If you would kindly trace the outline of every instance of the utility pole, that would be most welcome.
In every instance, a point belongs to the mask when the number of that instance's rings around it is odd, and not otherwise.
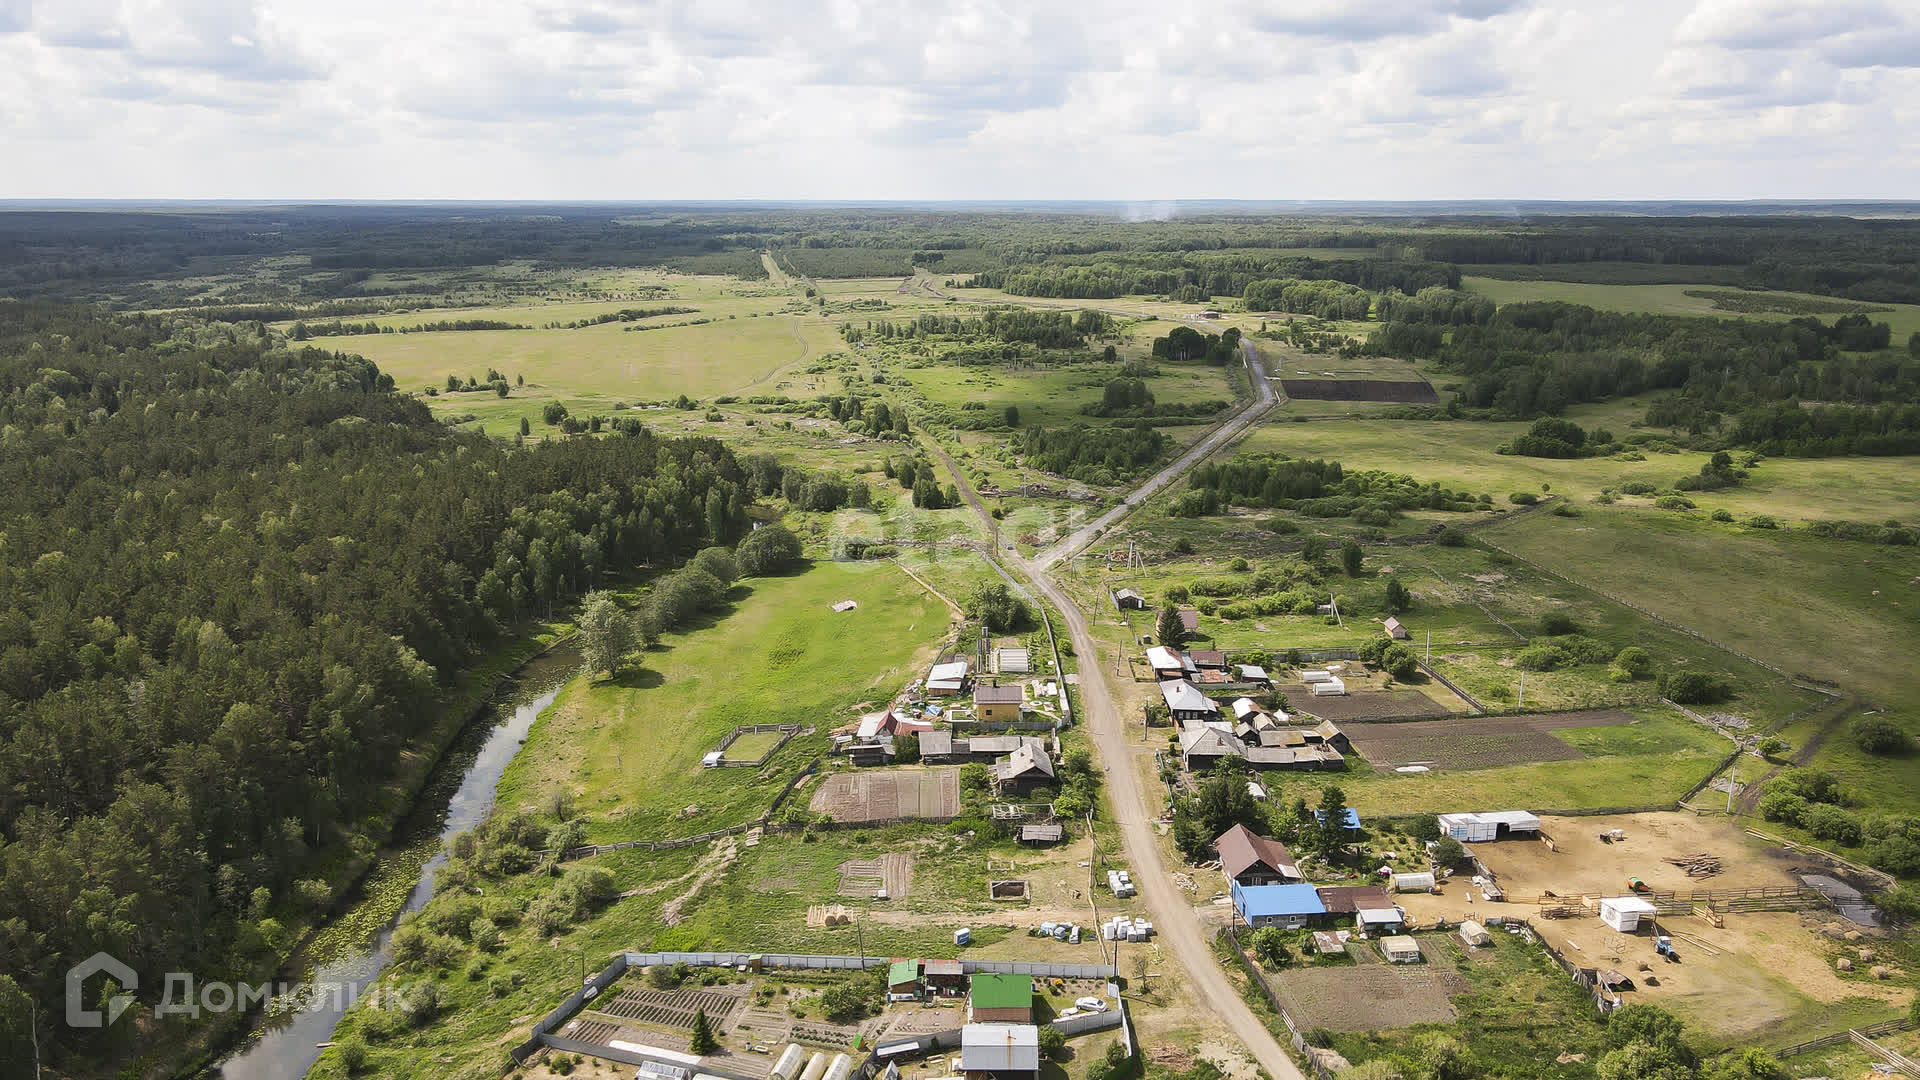
[[[1524,707],[1525,670],[1523,668],[1520,674],[1519,694],[1517,703],[1517,707]]]
[[[1729,774],[1728,793],[1728,814],[1732,815],[1734,807],[1734,793],[1737,787],[1737,771],[1740,747],[1736,736],[1735,741],[1736,753],[1732,761]]]
[[[1429,666],[1431,663],[1431,631],[1430,628],[1426,631],[1426,638],[1425,661]]]

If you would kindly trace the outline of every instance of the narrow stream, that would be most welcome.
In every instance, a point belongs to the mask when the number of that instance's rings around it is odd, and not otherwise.
[[[435,876],[447,862],[446,841],[481,822],[494,805],[498,781],[519,750],[530,728],[578,667],[578,656],[572,649],[559,649],[529,663],[518,675],[518,690],[508,689],[490,710],[493,722],[476,721],[442,761],[407,829],[414,843],[432,843],[432,855],[425,862],[400,914],[385,922],[368,938],[327,956],[295,964],[305,968],[304,985],[328,989],[304,996],[304,1007],[265,1019],[259,1038],[215,1067],[211,1074],[224,1080],[283,1080],[304,1076],[321,1054],[319,1045],[328,1041],[348,1006],[374,981],[390,960],[389,944],[400,915],[421,909],[432,896]],[[301,995],[301,984],[289,981],[275,988],[283,994]],[[437,798],[451,786],[443,808]]]

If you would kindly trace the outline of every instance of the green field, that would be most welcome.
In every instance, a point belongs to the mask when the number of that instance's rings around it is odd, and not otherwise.
[[[996,416],[1008,405],[1019,407],[1022,426],[1058,426],[1082,423],[1101,424],[1112,422],[1083,415],[1081,406],[1099,403],[1106,383],[1117,376],[1117,368],[1104,364],[1086,364],[1058,370],[1010,371],[996,368],[942,366],[905,369],[901,374],[931,402],[957,410],[970,401],[984,402],[990,415]],[[1202,366],[1161,364],[1159,375],[1144,380],[1158,403],[1169,404],[1233,400],[1222,369]]]
[[[1586,305],[1600,310],[1727,318],[1756,318],[1782,322],[1795,316],[1782,313],[1742,313],[1717,309],[1710,298],[1687,296],[1689,290],[1722,290],[1726,287],[1705,282],[1696,284],[1595,284],[1545,280],[1521,281],[1469,276],[1462,278],[1462,288],[1491,298],[1498,304],[1552,300]],[[1887,304],[1891,311],[1871,313],[1870,319],[1890,324],[1896,344],[1903,343],[1911,333],[1920,332],[1920,305]],[[1755,291],[1756,296],[1776,295],[1780,297],[1811,302],[1831,302],[1833,298],[1800,293]],[[1823,317],[1823,321],[1832,322],[1833,315]]]
[[[1696,474],[1711,455],[1699,452],[1647,453],[1641,462],[1613,458],[1549,459],[1496,454],[1494,448],[1527,430],[1526,423],[1397,421],[1393,422],[1329,421],[1303,424],[1263,423],[1236,449],[1240,452],[1280,452],[1296,458],[1322,458],[1341,462],[1348,470],[1377,469],[1407,473],[1425,482],[1492,495],[1501,506],[1514,491],[1538,492],[1548,484],[1554,493],[1589,500],[1601,489],[1639,480],[1667,488],[1684,476]],[[1845,519],[1877,522],[1890,517],[1910,517],[1920,502],[1920,458],[1769,459],[1762,462],[1742,486],[1693,495],[1703,512],[1724,507],[1740,517],[1763,512],[1786,520]],[[1617,438],[1631,433],[1622,414],[1638,415],[1642,408],[1615,405],[1570,408],[1566,417],[1587,426],[1609,425]]]
[[[794,576],[748,580],[735,588],[733,611],[669,637],[644,657],[638,670],[611,681],[574,680],[531,731],[526,749],[503,776],[498,797],[504,807],[536,806],[554,789],[570,791],[596,842],[690,835],[752,819],[767,809],[778,787],[823,749],[826,731],[855,718],[854,704],[889,700],[948,630],[948,611],[896,567],[881,563],[823,563]],[[700,769],[700,760],[732,727],[757,723],[796,723],[817,728],[821,734],[794,739],[761,770]],[[859,609],[827,619],[830,604],[850,597]]]

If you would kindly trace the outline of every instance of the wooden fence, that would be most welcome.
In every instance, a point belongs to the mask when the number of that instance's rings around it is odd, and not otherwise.
[[[1812,1051],[1852,1041],[1855,1034],[1876,1038],[1894,1034],[1913,1029],[1916,1025],[1909,1018],[1899,1018],[1881,1023],[1847,1031],[1822,1036],[1773,1051],[1776,1057],[1783,1059],[1803,1055]]]

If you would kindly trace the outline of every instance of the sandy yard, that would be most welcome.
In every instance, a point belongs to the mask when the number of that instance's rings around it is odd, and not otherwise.
[[[1903,1007],[1913,991],[1839,976],[1832,961],[1859,948],[1822,933],[1854,928],[1831,912],[1739,912],[1727,914],[1725,928],[1717,929],[1695,916],[1669,917],[1660,925],[1674,936],[1680,963],[1669,963],[1657,955],[1649,923],[1638,934],[1620,934],[1594,917],[1560,920],[1540,919],[1535,903],[1488,903],[1458,875],[1438,895],[1398,894],[1397,901],[1423,924],[1500,915],[1527,919],[1575,965],[1617,969],[1636,981],[1624,999],[1660,1004],[1718,1035],[1733,1038],[1755,1035],[1817,1003],[1869,996]],[[1681,813],[1657,813],[1613,817],[1543,818],[1543,828],[1560,849],[1557,853],[1538,841],[1515,840],[1469,845],[1495,872],[1509,895],[1531,896],[1547,889],[1571,898],[1621,895],[1628,873],[1642,877],[1655,891],[1717,890],[1797,884],[1787,871],[1797,864],[1792,855],[1747,835],[1725,819]],[[1722,855],[1726,872],[1707,879],[1691,879],[1664,858],[1701,850]],[[1617,826],[1628,833],[1624,844],[1601,844],[1597,834]]]

